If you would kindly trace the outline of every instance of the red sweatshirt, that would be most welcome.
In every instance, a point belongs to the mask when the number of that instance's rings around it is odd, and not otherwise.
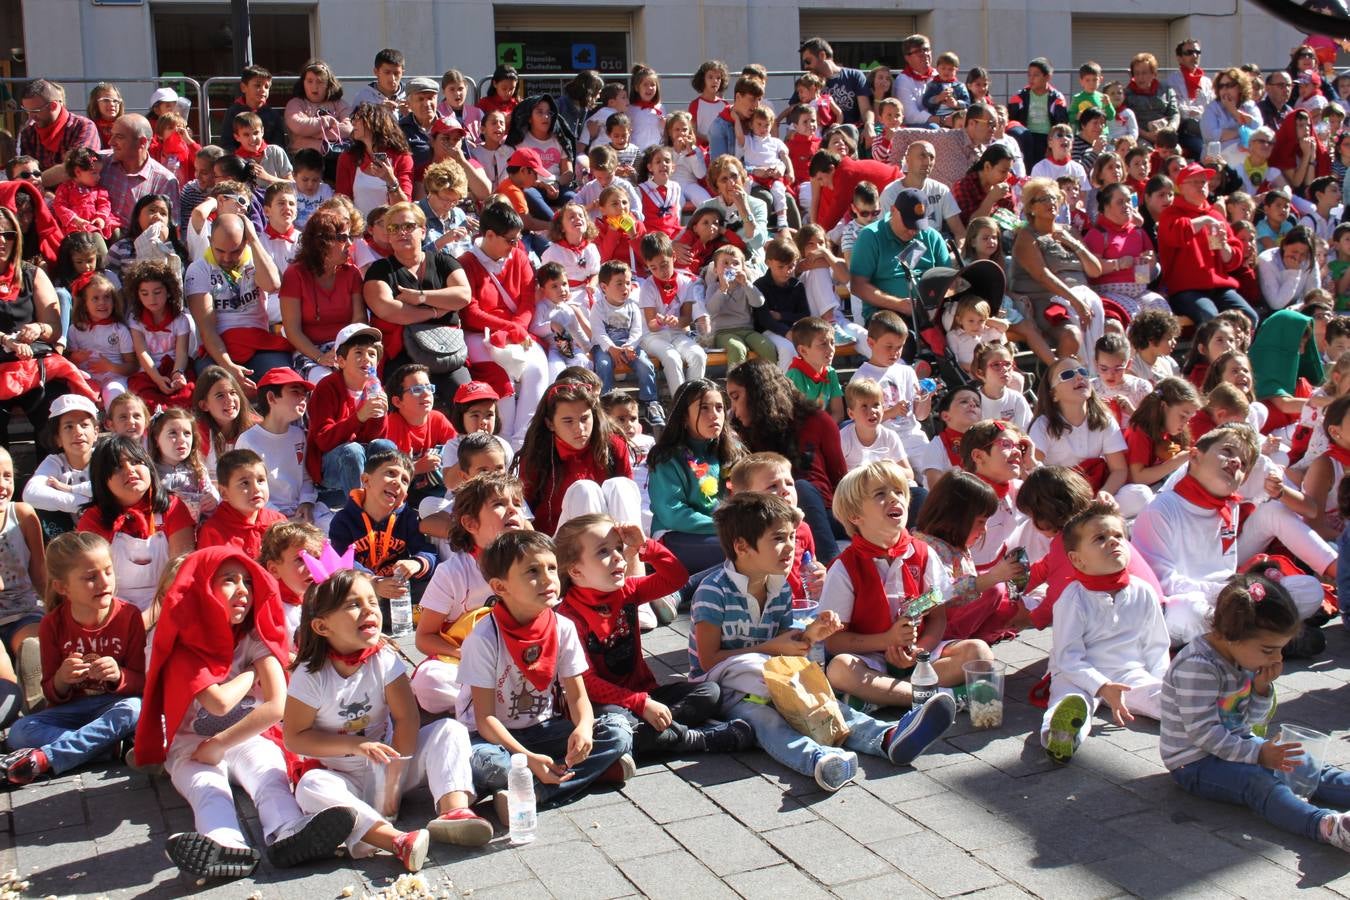
[[[456,430],[443,413],[433,409],[427,419],[421,426],[413,426],[400,414],[392,410],[386,417],[385,437],[396,445],[400,451],[406,454],[415,462],[431,452],[439,453],[446,443],[456,436]],[[414,477],[412,488],[418,488],[430,483],[426,473]]]
[[[1162,211],[1157,224],[1159,261],[1162,267],[1162,280],[1169,294],[1192,290],[1204,291],[1239,287],[1237,279],[1230,274],[1243,265],[1244,247],[1227,224],[1224,211],[1208,203],[1203,207],[1192,206],[1178,195],[1173,204]],[[1210,249],[1208,231],[1195,232],[1190,221],[1199,216],[1210,216],[1224,223],[1227,244],[1232,254],[1228,263],[1224,263],[1219,252]]]
[[[838,224],[851,203],[855,188],[864,181],[870,182],[880,189],[903,176],[898,166],[878,161],[843,158],[833,172],[833,185],[820,191],[816,222],[828,231]]]
[[[562,501],[568,487],[578,480],[590,480],[599,484],[612,477],[633,477],[629,451],[626,440],[616,434],[611,436],[611,471],[603,472],[596,467],[592,453],[587,449],[577,451],[555,439],[551,466],[548,472],[531,472],[522,458],[519,474],[524,487],[524,498],[534,513],[534,529],[550,535],[556,531],[561,510]]]
[[[665,546],[654,540],[647,540],[638,557],[654,569],[651,575],[628,578],[622,588],[606,593],[576,586],[569,590],[558,611],[573,621],[590,665],[583,678],[591,703],[620,705],[640,718],[650,693],[659,685],[643,656],[637,617],[638,605],[678,591],[688,578],[688,571]],[[594,620],[602,606],[607,608],[608,616],[604,617],[609,633],[602,641],[581,608]]]
[[[813,136],[807,136],[793,131],[786,142],[793,171],[793,179],[794,185],[809,180],[809,168],[811,159],[820,148],[821,144],[820,138]]]
[[[831,507],[834,487],[849,470],[843,454],[838,427],[832,417],[821,409],[807,417],[801,424],[797,434],[799,454],[804,463],[796,474],[809,480],[821,493],[826,509]]]
[[[594,221],[598,234],[595,242],[603,262],[618,261],[629,265],[636,277],[646,277],[648,273],[646,265],[639,251],[639,246],[643,237],[648,231],[642,220],[636,217],[642,215],[642,211],[637,211],[632,232],[626,232],[610,226],[604,218]]]
[[[464,253],[459,260],[471,288],[472,299],[467,307],[460,311],[462,326],[466,332],[481,332],[489,328],[495,331],[505,329],[515,325],[528,332],[532,322],[535,303],[534,288],[534,273],[523,248],[517,244],[495,281],[473,250]],[[510,294],[509,302],[502,298],[498,283]]]
[[[197,549],[210,547],[234,545],[240,548],[252,559],[257,559],[260,555],[263,536],[272,524],[287,521],[287,516],[268,507],[259,511],[255,520],[251,523],[236,509],[227,502],[221,502],[211,516],[199,527]]]
[[[86,627],[74,619],[69,602],[63,603],[42,619],[39,637],[41,652],[43,694],[49,702],[55,705],[87,696],[111,693],[127,696],[140,696],[144,685],[146,664],[146,633],[140,612],[134,605],[114,598],[112,609],[106,621],[100,626]],[[62,698],[56,694],[54,678],[64,659],[73,654],[107,656],[116,660],[121,671],[120,680],[115,686],[86,682],[73,687],[70,696]]]
[[[354,441],[366,442],[385,437],[388,416],[373,418],[363,423],[356,416],[358,405],[346,385],[341,371],[326,375],[316,386],[310,397],[308,406],[310,426],[306,448],[306,465],[314,484],[322,482],[322,459],[324,454],[344,444]]]

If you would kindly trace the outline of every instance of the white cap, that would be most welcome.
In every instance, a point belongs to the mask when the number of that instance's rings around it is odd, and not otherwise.
[[[383,334],[376,328],[367,324],[354,323],[346,326],[339,331],[333,345],[339,350],[346,344],[359,335],[369,334],[382,342]]]
[[[174,102],[175,104],[180,100],[179,96],[173,88],[169,87],[162,87],[155,90],[151,95],[148,104],[149,109],[153,109],[156,104],[163,102]]]
[[[56,419],[65,414],[72,412],[84,412],[98,419],[100,414],[97,406],[92,400],[81,394],[71,393],[60,396],[52,402],[49,413],[50,419]]]

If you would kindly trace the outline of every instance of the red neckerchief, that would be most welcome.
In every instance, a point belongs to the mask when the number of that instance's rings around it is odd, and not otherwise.
[[[123,533],[132,538],[144,540],[151,538],[156,532],[154,517],[147,492],[146,496],[132,507],[124,509],[113,521],[111,526],[104,527],[104,521],[101,515],[94,515],[82,520],[83,525],[111,542],[116,534]]]
[[[828,368],[818,372],[814,370],[800,357],[794,357],[790,366],[790,371],[797,371],[801,373],[811,381],[817,384],[825,384],[828,380]]]
[[[291,606],[299,606],[303,601],[303,597],[291,589],[283,582],[278,579],[278,584],[281,598],[284,603]]]
[[[638,99],[630,99],[630,105],[642,109],[655,110],[660,109],[660,105],[659,101],[646,101]]]
[[[664,281],[653,275],[652,280],[658,291],[663,306],[667,306],[678,296],[679,286],[678,278],[673,278],[668,281]]]
[[[115,324],[116,320],[110,316],[105,318],[97,319],[92,319],[90,322],[90,328]]]
[[[617,622],[617,614],[623,608],[610,601],[619,599],[622,590],[602,591],[574,585],[568,590],[566,598],[569,610],[575,612],[584,622],[592,634],[602,643],[608,643]]]
[[[60,111],[48,127],[35,126],[35,131],[41,144],[45,150],[53,153],[59,151],[64,131],[68,123],[70,114],[68,109],[64,104],[60,106]]]
[[[1188,99],[1195,99],[1200,86],[1201,79],[1203,78],[1205,73],[1199,65],[1190,70],[1181,67],[1180,72],[1183,79],[1187,91]]]
[[[936,77],[938,71],[934,68],[930,68],[927,74],[920,74],[908,65],[903,70],[903,74],[916,81],[922,83],[926,83]]]
[[[268,238],[273,239],[283,239],[289,242],[295,241],[296,230],[293,224],[286,233],[281,233],[274,230],[270,224],[265,226],[265,233]]]
[[[591,449],[589,445],[580,448],[576,448],[555,435],[554,442],[555,450],[564,464],[572,463],[591,453]]]
[[[20,295],[21,280],[19,276],[20,266],[16,260],[6,272],[0,275],[0,301],[12,302]]]
[[[1000,502],[1006,499],[1011,487],[1011,482],[998,483],[979,473],[975,473],[979,479],[983,481],[993,489],[997,496]]]
[[[1325,455],[1347,467],[1350,467],[1350,450],[1335,444],[1331,444],[1325,453]]]
[[[344,654],[330,648],[328,654],[328,659],[354,667],[359,666],[375,655],[379,653],[383,645],[383,639],[375,645],[363,648],[353,653]],[[286,593],[283,588],[283,600]]]
[[[1129,90],[1137,94],[1144,96],[1155,96],[1158,90],[1160,82],[1156,78],[1152,83],[1150,88],[1146,90],[1139,86],[1136,81],[1132,78],[1129,83]]]
[[[1236,494],[1225,497],[1216,497],[1205,489],[1189,472],[1174,487],[1175,492],[1185,500],[1194,505],[1217,513],[1222,521],[1221,535],[1225,552],[1231,547],[1237,535],[1234,525],[1234,512],[1241,498]]]
[[[1119,572],[1105,575],[1088,575],[1073,565],[1074,579],[1088,590],[1105,592],[1114,595],[1129,585],[1130,581],[1130,574],[1128,567]]]
[[[958,467],[962,465],[960,446],[961,434],[946,426],[938,435],[946,450],[947,456],[951,464]]]
[[[174,319],[172,315],[166,315],[162,324],[155,322],[150,312],[146,310],[142,309],[139,315],[139,320],[147,332],[167,332],[171,330]]]
[[[922,591],[922,580],[926,572],[928,547],[924,542],[913,539],[908,530],[902,530],[897,542],[889,548],[881,548],[855,533],[850,544],[837,558],[843,565],[853,587],[854,606],[849,623],[850,630],[863,634],[881,634],[891,627],[893,620],[883,581],[873,560],[884,559],[891,561],[913,553],[912,560],[904,565],[901,573],[904,591],[908,598],[917,597]]]
[[[502,639],[511,657],[527,681],[538,691],[544,692],[554,680],[558,656],[558,629],[556,612],[551,608],[547,607],[529,623],[520,624],[511,614],[499,598],[492,608],[492,615]]]
[[[583,236],[579,244],[573,245],[564,240],[556,242],[558,244],[579,257],[580,257],[586,248],[590,245],[590,241]]]
[[[264,141],[260,145],[257,151],[249,151],[241,145],[237,147],[235,152],[236,156],[246,159],[261,159],[269,145]]]

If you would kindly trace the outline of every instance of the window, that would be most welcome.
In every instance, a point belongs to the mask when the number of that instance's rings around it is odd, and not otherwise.
[[[919,30],[916,17],[909,15],[891,15],[875,12],[853,15],[837,10],[801,10],[799,25],[800,41],[816,36],[827,40],[833,49],[835,62],[840,66],[867,70],[883,64],[897,71],[905,65],[900,48],[903,39]]]

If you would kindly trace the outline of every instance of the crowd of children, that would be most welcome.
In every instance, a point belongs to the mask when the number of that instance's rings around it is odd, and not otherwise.
[[[174,110],[157,117],[158,157],[179,162],[184,204],[147,194],[125,222],[112,212],[97,152],[71,150],[45,222],[69,233],[46,261],[17,208],[1,298],[15,306],[0,392],[19,384],[35,354],[65,354],[74,373],[33,412],[40,458],[29,472],[0,450],[0,717],[9,730],[0,778],[17,785],[110,757],[164,773],[192,808],[194,829],[168,838],[168,856],[195,877],[242,877],[261,859],[233,806],[232,782],[252,796],[273,865],[385,852],[416,872],[434,841],[481,847],[505,818],[507,774],[521,755],[544,807],[569,803],[597,783],[622,783],[643,760],[758,748],[832,793],[857,777],[859,752],[906,767],[948,730],[966,699],[964,671],[1024,628],[1053,628],[1039,741],[1052,760],[1069,764],[1102,708],[1122,727],[1138,716],[1160,721],[1162,760],[1184,791],[1251,807],[1278,826],[1350,851],[1350,776],[1329,767],[1309,800],[1293,794],[1277,774],[1299,765],[1300,748],[1268,731],[1282,659],[1320,656],[1325,623],[1350,601],[1339,549],[1350,547],[1350,233],[1330,171],[1305,178],[1334,106],[1301,101],[1275,130],[1250,127],[1199,163],[1181,155],[1176,128],[1130,111],[1177,101],[1147,93],[1148,53],[1126,91],[1086,64],[1071,103],[1049,85],[1049,63],[1032,61],[1027,89],[997,108],[979,74],[912,35],[904,74],[872,72],[876,117],[808,71],[780,116],[765,101],[764,71],[703,64],[688,112],[663,109],[659,74],[644,66],[582,100],[523,94],[517,72],[502,66],[475,107],[459,72],[403,83],[403,54],[384,49],[352,107],[325,66],[312,62],[282,120],[263,69],[245,69],[221,146],[198,147]],[[818,660],[847,735],[831,745],[799,731],[773,703],[765,667],[777,656]],[[645,659],[641,637],[688,608],[688,678],[662,684]],[[961,128],[972,149],[970,174],[950,186],[928,176],[935,158],[922,134]],[[400,798],[426,785],[436,816],[403,828]],[[389,636],[408,600],[418,665]],[[919,694],[915,669],[931,662],[939,687]],[[1252,87],[1247,72],[1226,69],[1217,87]],[[829,62],[829,45],[814,38],[804,52]]]

